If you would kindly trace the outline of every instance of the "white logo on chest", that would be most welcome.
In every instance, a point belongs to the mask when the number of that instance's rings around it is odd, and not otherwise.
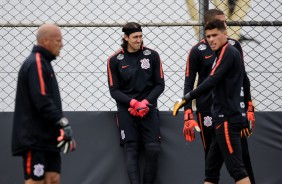
[[[150,68],[150,66],[149,59],[143,58],[145,59],[141,59],[140,61],[141,63],[141,67],[142,69],[146,69]]]

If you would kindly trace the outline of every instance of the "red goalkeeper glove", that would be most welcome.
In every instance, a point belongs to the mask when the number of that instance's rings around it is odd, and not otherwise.
[[[248,103],[247,116],[247,120],[243,125],[243,129],[241,131],[241,137],[249,137],[252,133],[255,125],[254,108],[254,107],[251,101],[249,102]]]
[[[149,109],[149,107],[147,105],[150,103],[145,99],[140,102],[134,99],[133,98],[130,102],[130,106],[132,106],[127,110],[129,111],[131,115],[136,116],[138,116],[142,118],[148,113]]]
[[[251,123],[252,129],[254,129],[255,125],[255,120],[254,111],[254,107],[251,101],[248,102],[247,117],[248,121],[252,122]]]
[[[138,116],[137,110],[134,108],[135,104],[137,105],[138,103],[138,101],[134,99],[133,98],[130,102],[130,108],[128,108],[129,113],[133,116]]]
[[[149,111],[149,107],[147,105],[150,103],[145,99],[143,99],[139,104],[139,106],[137,110],[139,117],[143,118]]]
[[[64,147],[63,153],[65,154],[69,152],[70,151],[74,151],[76,147],[76,145],[75,141],[73,137],[72,129],[68,122],[67,118],[63,117],[56,123],[63,128],[60,129],[60,135],[57,139],[58,143],[59,142],[57,146],[58,148],[62,148]]]
[[[184,136],[187,141],[192,142],[195,138],[194,127],[199,133],[200,131],[200,129],[197,123],[194,119],[193,114],[191,109],[187,109],[184,114],[184,123],[183,132]]]

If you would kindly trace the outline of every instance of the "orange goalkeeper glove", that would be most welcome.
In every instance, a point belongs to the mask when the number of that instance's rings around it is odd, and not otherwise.
[[[252,129],[254,129],[255,125],[255,120],[254,111],[254,107],[251,101],[248,102],[247,117],[248,121],[252,122],[251,123]]]
[[[183,134],[185,138],[187,141],[192,142],[195,138],[194,127],[196,130],[196,131],[200,132],[200,129],[197,122],[194,119],[193,114],[191,109],[187,109],[184,114],[184,121]]]

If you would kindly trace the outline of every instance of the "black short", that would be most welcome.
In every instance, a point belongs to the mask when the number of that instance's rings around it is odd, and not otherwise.
[[[211,113],[205,113],[197,112],[197,117],[198,123],[201,129],[201,132],[200,132],[203,145],[205,152],[205,156],[206,156],[209,150],[209,147],[211,143],[211,139],[214,132],[212,116]]]
[[[226,121],[214,125],[215,130],[215,134],[213,134],[212,139],[211,145],[206,159],[206,167],[205,171],[206,177],[205,181],[217,183],[219,179],[218,177],[224,160],[224,162],[229,173],[233,178],[234,178],[235,182],[248,176],[246,169],[243,162],[242,156],[241,139],[240,132],[242,128],[242,124],[238,123],[230,123]]]
[[[122,146],[126,142],[135,141],[139,141],[145,144],[146,143],[156,141],[160,141],[160,124],[158,110],[154,108],[151,108],[146,116],[142,118],[133,116],[127,111],[118,111],[117,116],[117,123],[119,127],[120,133],[120,142]]]
[[[24,174],[25,180],[30,179],[37,181],[42,180],[44,179],[45,173],[46,172],[55,172],[60,173],[61,169],[61,158],[60,153],[52,152],[41,151],[33,150],[29,150],[23,157],[23,162]]]

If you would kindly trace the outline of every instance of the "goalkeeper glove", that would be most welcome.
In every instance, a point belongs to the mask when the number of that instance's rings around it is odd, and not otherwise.
[[[251,101],[249,102],[248,103],[247,116],[247,120],[243,125],[243,129],[241,131],[241,137],[249,137],[252,133],[255,125],[254,108],[254,107]]]
[[[131,115],[136,116],[138,116],[142,118],[148,113],[149,109],[149,107],[147,105],[150,103],[145,99],[140,102],[134,99],[133,98],[130,102],[130,106],[132,106],[128,109]]]
[[[252,124],[249,120],[245,120],[247,121],[243,124],[243,127],[240,133],[241,135],[241,137],[250,137],[252,133],[253,130],[252,127],[253,129]]]
[[[75,141],[73,137],[72,130],[71,126],[70,126],[67,118],[63,117],[56,123],[57,125],[61,126],[60,132],[60,136],[56,138],[59,143],[57,145],[58,148],[62,148],[64,147],[63,153],[65,154],[69,152],[70,151],[74,151],[76,147],[76,145]]]
[[[175,103],[173,109],[173,116],[176,116],[178,113],[180,108],[181,108],[187,103],[192,100],[190,93],[190,92],[186,94],[182,99],[178,99]]]
[[[194,119],[192,110],[191,109],[187,109],[184,114],[184,121],[183,134],[185,138],[187,141],[192,142],[195,138],[194,127],[196,130],[196,131],[200,132],[200,129],[197,123]]]
[[[139,106],[137,110],[137,112],[139,116],[139,117],[143,118],[149,111],[149,107],[147,105],[150,103],[145,99],[143,99],[139,104]]]
[[[251,101],[248,102],[247,117],[248,121],[252,122],[251,123],[252,129],[254,129],[255,125],[254,109],[254,107]]]
[[[130,102],[130,108],[128,108],[128,110],[132,116],[138,116],[136,109],[134,107],[136,103],[137,106],[138,102],[138,101],[134,99],[133,98]]]

